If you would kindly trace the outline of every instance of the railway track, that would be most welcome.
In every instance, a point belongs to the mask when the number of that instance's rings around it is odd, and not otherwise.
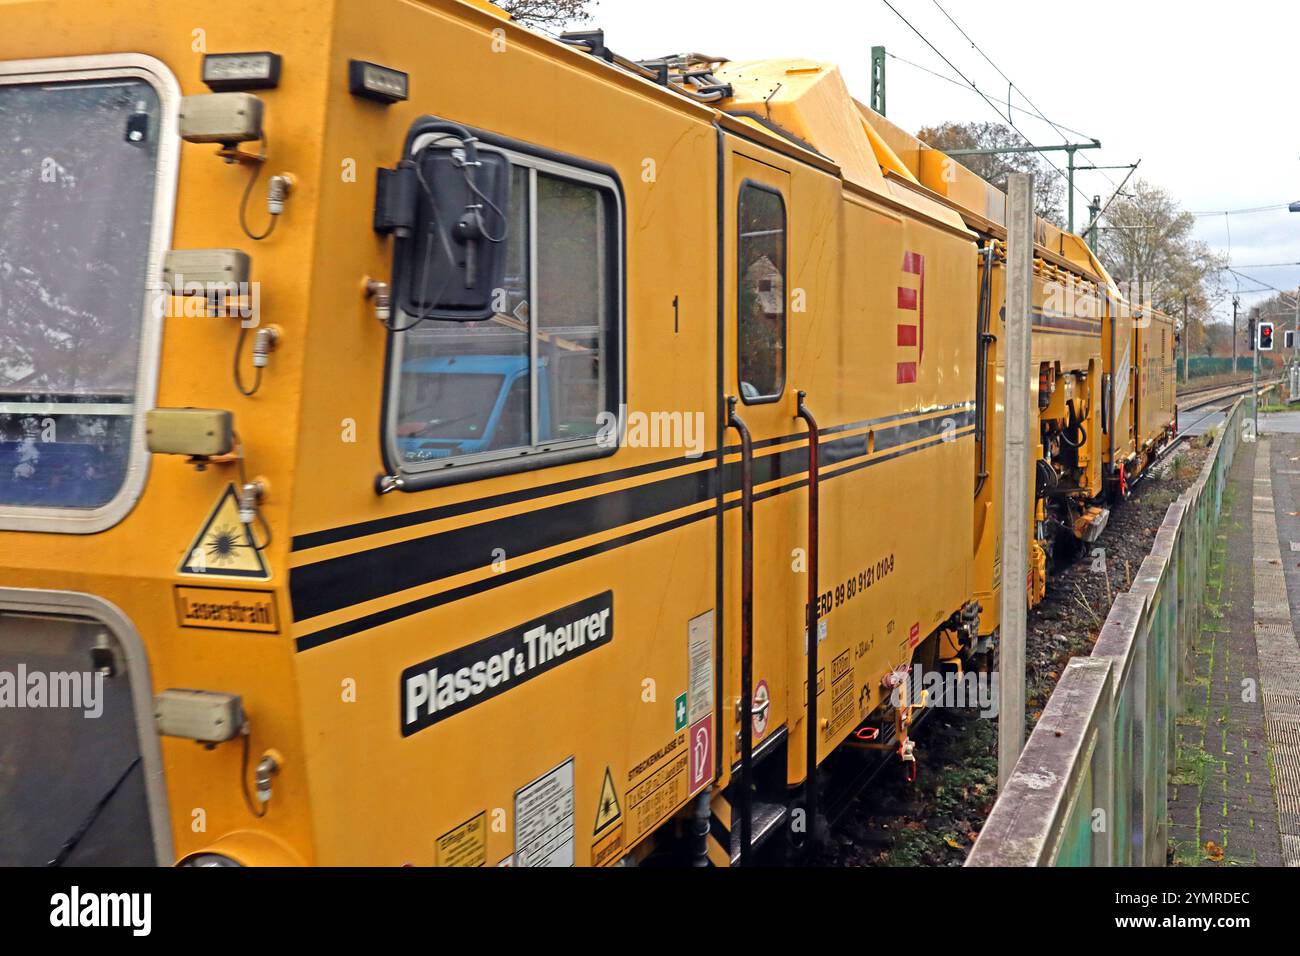
[[[1218,385],[1189,390],[1179,390],[1176,395],[1176,403],[1180,412],[1196,409],[1222,398],[1231,397],[1250,392],[1251,383],[1247,381],[1222,385]],[[1261,390],[1276,385],[1282,381],[1281,377],[1258,381],[1258,386]]]
[[[1190,429],[1231,407],[1231,401],[1224,401],[1251,392],[1251,383],[1225,385],[1179,393],[1177,405],[1178,432],[1142,476],[1148,475],[1153,468],[1167,460],[1190,435]],[[1257,387],[1260,393],[1282,382],[1281,377],[1258,382]],[[1189,422],[1182,421],[1182,413],[1193,411],[1203,412]],[[1183,398],[1191,398],[1191,402],[1184,402]]]

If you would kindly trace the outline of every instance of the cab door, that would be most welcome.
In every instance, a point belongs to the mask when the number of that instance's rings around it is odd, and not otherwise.
[[[788,379],[796,323],[792,322],[790,276],[798,274],[791,224],[795,221],[791,174],[781,165],[784,159],[742,140],[731,140],[724,153],[722,397],[727,418],[724,516],[722,550],[725,677],[720,751],[733,774],[742,775],[748,743],[751,768],[783,751],[788,727],[803,709],[803,684],[792,688],[788,678],[793,654],[802,655],[805,576],[795,569],[805,532],[806,495],[800,488],[807,471],[807,435],[796,415],[796,384]],[[770,789],[771,803],[753,810],[750,821],[757,841],[763,816],[775,813],[776,790]],[[751,488],[752,528],[746,518],[743,489],[747,471]],[[733,848],[739,848],[740,822],[733,824]],[[746,606],[752,607],[752,629],[746,635]],[[751,458],[746,466],[742,445],[748,444]],[[733,822],[743,801],[733,801]],[[752,792],[741,782],[733,792]]]

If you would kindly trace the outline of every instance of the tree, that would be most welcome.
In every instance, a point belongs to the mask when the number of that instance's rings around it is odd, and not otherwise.
[[[493,0],[493,2],[511,15],[513,19],[529,26],[562,28],[570,24],[586,22],[592,17],[590,7],[595,5],[595,0]]]
[[[1228,257],[1213,252],[1207,244],[1192,238],[1196,220],[1164,190],[1139,179],[1128,192],[1111,203],[1100,230],[1099,257],[1115,281],[1128,290],[1130,300],[1150,302],[1158,309],[1181,320],[1185,298],[1191,332],[1204,331],[1213,307],[1225,297],[1224,270]]]
[[[1036,214],[1064,229],[1065,181],[1040,154],[1032,153],[1005,153],[954,157],[954,160],[1003,191],[1007,190],[1007,177],[1011,172],[1031,173],[1035,176]],[[1008,125],[992,122],[960,123],[946,122],[938,126],[922,128],[917,135],[925,144],[942,151],[957,149],[993,149],[1027,145],[1025,138]]]
[[[1201,322],[1198,329],[1194,327],[1193,339],[1189,344],[1189,354],[1194,351],[1201,351],[1207,358],[1216,355],[1230,355],[1232,350],[1232,335],[1229,323],[1219,322]]]

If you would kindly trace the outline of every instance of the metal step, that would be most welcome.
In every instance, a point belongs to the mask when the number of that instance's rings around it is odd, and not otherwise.
[[[784,755],[788,736],[788,729],[786,725],[782,725],[772,731],[753,750],[753,766],[756,768],[763,764],[767,759],[775,754]],[[742,761],[738,759],[732,765],[733,778],[738,778]]]
[[[765,802],[755,799],[752,804],[751,848],[756,850],[780,830],[788,815],[788,809],[785,804]],[[733,810],[732,824],[730,830],[730,851],[732,866],[739,865],[741,852],[738,808]]]

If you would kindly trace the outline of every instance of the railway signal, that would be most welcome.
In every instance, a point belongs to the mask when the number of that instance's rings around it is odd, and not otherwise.
[[[1258,347],[1260,351],[1270,351],[1274,349],[1273,341],[1274,323],[1270,321],[1261,321],[1258,326]]]

